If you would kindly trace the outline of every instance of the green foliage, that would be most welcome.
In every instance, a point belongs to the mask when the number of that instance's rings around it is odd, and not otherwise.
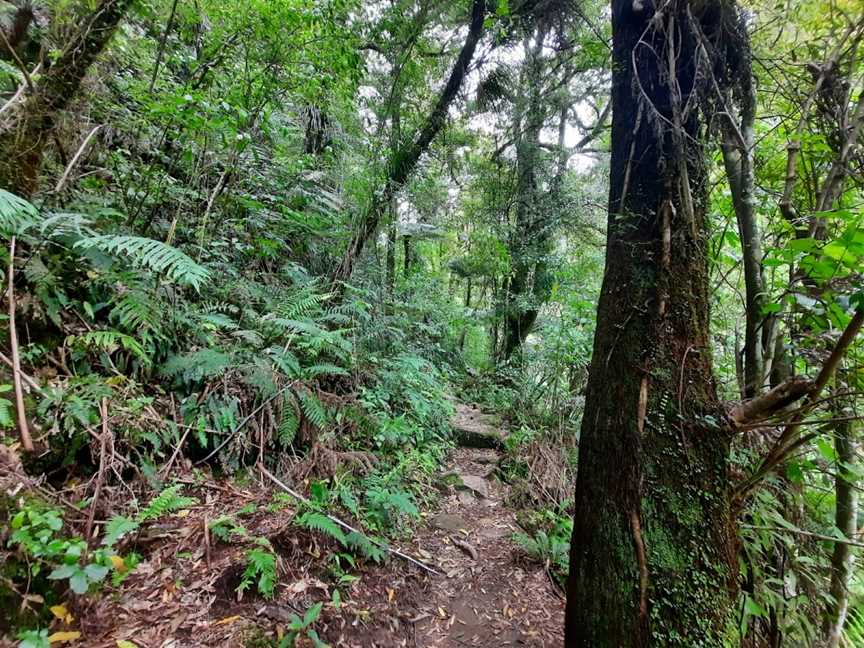
[[[193,505],[197,503],[197,499],[193,497],[184,496],[180,494],[181,485],[168,486],[163,490],[154,498],[149,503],[145,508],[140,511],[137,518],[139,522],[157,519],[169,513],[174,512]]]
[[[238,594],[242,595],[253,583],[261,595],[268,599],[274,596],[277,574],[277,558],[268,541],[260,537],[256,542],[258,546],[250,549],[246,553],[246,566],[237,589]]]
[[[320,640],[317,633],[312,627],[319,617],[323,607],[323,603],[319,602],[311,606],[304,614],[302,620],[298,615],[294,614],[290,615],[286,636],[278,643],[278,648],[293,648],[296,644],[297,639],[302,635],[306,636],[314,648],[329,648],[327,644]]]
[[[95,248],[108,253],[117,254],[125,254],[134,267],[146,268],[178,283],[189,285],[198,290],[208,277],[208,271],[179,250],[159,241],[136,236],[108,235],[99,235],[80,240],[75,244],[77,248],[84,250]]]
[[[27,559],[28,578],[36,578],[45,571],[49,580],[66,580],[74,593],[83,595],[102,582],[112,569],[117,568],[111,557],[110,547],[87,554],[87,560],[83,561],[87,547],[84,539],[63,537],[57,534],[63,528],[63,521],[59,512],[52,509],[41,509],[32,503],[23,507],[12,516],[10,524],[11,532],[7,544]]]
[[[38,223],[40,215],[38,211],[32,204],[20,197],[0,188],[0,232],[6,237],[21,233]]]

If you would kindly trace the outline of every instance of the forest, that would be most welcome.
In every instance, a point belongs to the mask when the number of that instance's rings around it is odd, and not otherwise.
[[[0,648],[394,647],[737,648],[864,648],[864,267],[864,2],[848,0],[0,0]]]

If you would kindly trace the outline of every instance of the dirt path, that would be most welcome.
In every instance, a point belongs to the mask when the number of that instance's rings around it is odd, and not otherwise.
[[[410,544],[409,551],[432,562],[444,573],[440,576],[424,577],[418,583],[405,578],[400,591],[387,587],[388,606],[375,609],[377,619],[391,618],[389,627],[353,628],[334,638],[336,644],[353,647],[415,646],[423,648],[441,648],[525,646],[562,646],[564,604],[542,567],[525,561],[510,538],[518,528],[514,512],[506,506],[507,487],[493,477],[501,452],[490,448],[463,448],[452,452],[441,472],[442,496],[437,511],[428,513],[426,526],[418,529]],[[484,438],[489,434],[498,434],[493,422],[476,410],[460,405],[453,426],[469,427]]]
[[[453,422],[460,442],[483,447],[460,447],[450,454],[436,481],[440,494],[436,510],[427,512],[411,539],[398,548],[436,567],[442,573],[433,576],[408,562],[393,557],[383,565],[365,564],[354,578],[335,583],[330,559],[339,549],[331,539],[297,528],[292,521],[296,512],[291,506],[273,508],[273,489],[263,483],[240,487],[231,482],[180,480],[200,503],[148,526],[135,543],[143,561],[120,588],[108,596],[73,599],[74,628],[82,633],[78,645],[115,648],[122,639],[139,648],[274,647],[294,612],[300,614],[318,601],[326,604],[314,628],[332,648],[442,648],[526,646],[553,647],[562,646],[563,603],[542,566],[527,561],[510,537],[518,529],[514,511],[507,506],[507,486],[494,477],[504,440],[494,419],[461,405]],[[251,593],[239,600],[236,591],[246,564],[244,544],[213,543],[202,532],[220,514],[243,508],[254,511],[236,519],[247,527],[250,536],[267,537],[278,555],[280,570],[274,598],[266,600]],[[342,601],[338,606],[331,602],[335,585],[339,588]],[[298,648],[311,648],[305,637],[297,642]]]

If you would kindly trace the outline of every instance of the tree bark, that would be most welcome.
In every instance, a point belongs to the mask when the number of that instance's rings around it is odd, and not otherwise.
[[[854,467],[857,462],[854,423],[848,420],[835,427],[835,448],[837,459],[835,482],[835,525],[846,538],[852,538],[857,530],[857,489]],[[829,591],[832,600],[827,604],[823,617],[823,638],[825,648],[839,648],[849,607],[849,587],[853,571],[854,557],[854,548],[849,544],[836,542],[832,553],[830,586]]]
[[[721,151],[732,197],[741,242],[745,285],[745,333],[743,373],[744,381],[743,398],[752,398],[759,394],[764,385],[763,308],[765,301],[765,290],[762,263],[761,233],[755,211],[754,130],[756,107],[756,96],[753,84],[748,51],[746,69],[742,71],[740,124],[735,124],[729,109],[722,123]]]
[[[331,277],[335,292],[341,292],[343,284],[350,279],[355,265],[367,242],[376,233],[382,215],[389,205],[393,195],[403,186],[413,172],[417,164],[446,121],[449,108],[461,88],[484,28],[484,20],[486,13],[486,0],[474,0],[468,33],[447,82],[436,103],[414,141],[402,147],[391,157],[388,174],[381,189],[377,190],[370,204],[362,213],[348,246]]]
[[[721,47],[737,14],[733,2],[705,3],[671,0],[655,10],[654,3],[613,0],[612,152],[606,262],[581,434],[566,611],[566,647],[571,648],[622,648],[654,646],[724,647],[737,589],[737,533],[731,512],[728,482],[728,437],[717,430],[719,407],[711,365],[704,150],[704,130],[696,110],[681,110],[698,102],[699,61],[696,27]]]
[[[0,187],[28,198],[35,191],[44,148],[52,133],[56,118],[77,92],[88,69],[107,44],[132,0],[102,0],[96,10],[86,19],[78,32],[67,44],[56,61],[45,71],[35,84],[11,110],[0,130]]]

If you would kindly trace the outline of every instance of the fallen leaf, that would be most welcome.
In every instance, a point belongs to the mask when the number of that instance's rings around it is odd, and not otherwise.
[[[116,640],[117,648],[138,648],[137,645],[130,641],[124,640]]]
[[[60,604],[58,605],[54,605],[49,608],[53,615],[58,619],[67,624],[74,622],[74,618],[68,611],[64,604]]]
[[[395,598],[395,594],[396,594],[394,589],[389,588],[387,589],[388,595],[388,602],[392,602]]]
[[[215,622],[213,625],[227,625],[233,623],[241,618],[238,614],[233,616],[226,617]]]
[[[78,631],[62,631],[60,632],[56,632],[50,635],[48,638],[49,643],[62,642],[73,641],[78,639],[81,637],[81,633]]]

